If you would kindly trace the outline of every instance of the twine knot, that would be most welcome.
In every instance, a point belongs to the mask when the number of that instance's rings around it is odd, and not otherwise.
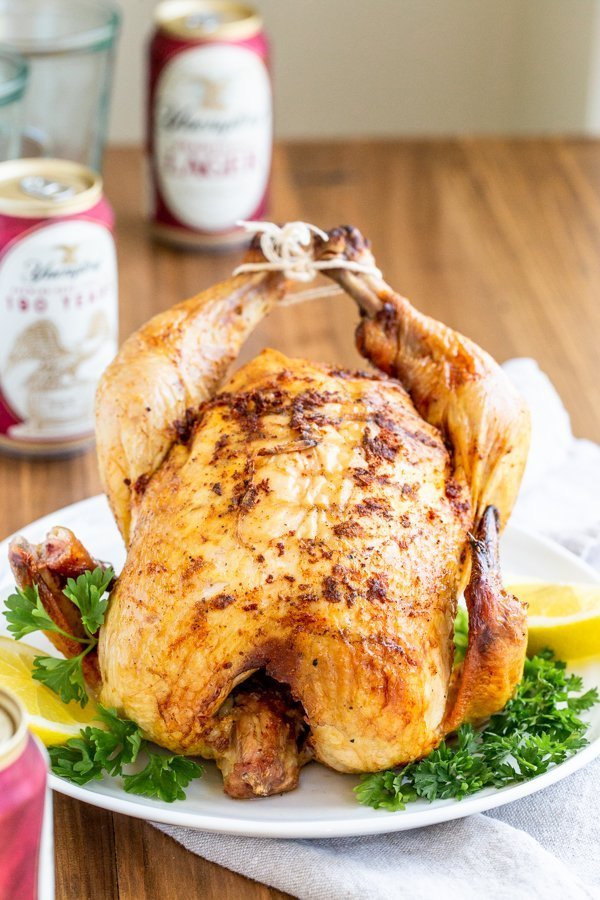
[[[249,234],[260,234],[260,248],[265,258],[265,262],[243,263],[234,270],[233,276],[248,272],[273,271],[281,271],[287,279],[303,282],[312,281],[320,271],[331,269],[342,269],[381,277],[381,271],[374,265],[368,265],[336,256],[327,260],[315,260],[312,253],[312,236],[317,235],[326,243],[329,239],[328,234],[316,226],[301,221],[286,223],[281,227],[269,222],[252,222],[244,221],[239,223]]]

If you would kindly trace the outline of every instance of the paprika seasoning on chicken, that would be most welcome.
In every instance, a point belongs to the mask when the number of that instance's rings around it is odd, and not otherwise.
[[[245,243],[249,237],[237,222],[261,218],[265,210],[272,156],[272,95],[268,64],[268,46],[259,15],[251,8],[237,3],[209,0],[162,0],[155,12],[157,27],[150,46],[147,144],[151,179],[152,231],[157,239],[180,246],[204,249],[220,249]]]
[[[83,166],[66,160],[28,159],[0,163],[0,389],[0,450],[22,456],[48,457],[69,455],[84,449],[93,441],[95,392],[100,375],[117,351],[117,270],[112,228],[114,219],[111,207],[103,196],[100,176]]]

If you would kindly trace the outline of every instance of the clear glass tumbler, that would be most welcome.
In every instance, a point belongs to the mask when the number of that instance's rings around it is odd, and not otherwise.
[[[17,158],[21,153],[21,143],[23,124],[23,97],[27,82],[28,67],[24,58],[17,54],[0,49],[0,161]]]
[[[25,97],[22,156],[47,156],[75,160],[100,171],[107,126],[115,44],[120,22],[120,14],[112,4],[103,0],[0,0],[0,44],[7,45],[22,54],[29,62],[29,81]]]

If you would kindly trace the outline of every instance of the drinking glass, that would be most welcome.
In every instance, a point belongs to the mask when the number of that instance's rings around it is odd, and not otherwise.
[[[27,80],[28,68],[25,59],[17,54],[0,49],[0,161],[16,158],[20,155],[21,149],[22,118],[23,106],[22,102]]]
[[[48,156],[75,160],[99,171],[106,137],[115,44],[120,22],[120,14],[114,6],[105,0],[0,0],[0,44],[8,45],[23,55],[29,62],[29,81],[24,100],[24,124],[22,156]]]

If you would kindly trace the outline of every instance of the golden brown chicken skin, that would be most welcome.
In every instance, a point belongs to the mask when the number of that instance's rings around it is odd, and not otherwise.
[[[421,420],[403,388],[391,380],[345,373],[266,351],[232,377],[225,389],[202,408],[188,443],[176,444],[145,490],[125,568],[114,591],[100,646],[103,703],[122,709],[161,744],[179,752],[210,754],[205,731],[237,680],[258,667],[287,685],[304,706],[316,758],[341,771],[371,771],[425,754],[438,742],[452,664],[451,633],[466,536],[472,520],[467,488],[454,481],[449,456],[438,431]]]

